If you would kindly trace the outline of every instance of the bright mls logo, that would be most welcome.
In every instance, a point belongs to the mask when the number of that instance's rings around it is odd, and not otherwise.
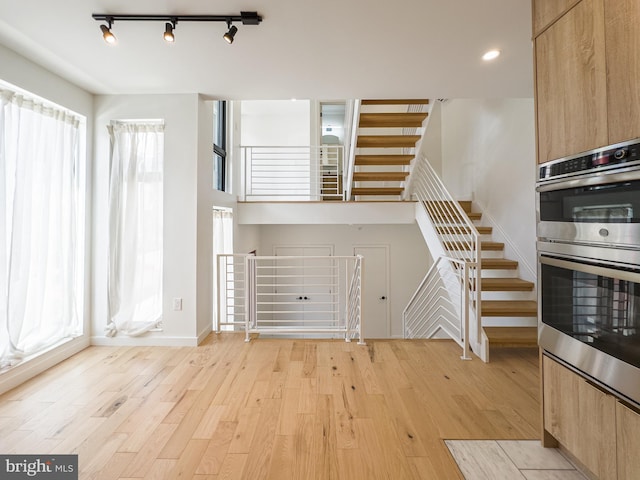
[[[0,479],[5,480],[40,479],[55,480],[78,480],[78,455],[57,455],[53,456],[35,455],[0,455]]]

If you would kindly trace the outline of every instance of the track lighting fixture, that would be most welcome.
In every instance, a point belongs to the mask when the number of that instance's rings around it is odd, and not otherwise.
[[[112,22],[114,22],[109,18],[105,18],[109,26],[105,25],[100,25],[100,29],[101,29],[104,41],[109,44],[115,44],[117,40],[115,36],[111,31]]]
[[[238,29],[229,22],[228,23],[228,30],[223,36],[224,39],[227,43],[232,44],[234,40],[235,34],[236,34]]]
[[[164,40],[170,43],[175,41],[174,31],[178,22],[226,22],[228,30],[223,36],[224,40],[231,44],[238,30],[236,26],[231,23],[236,22],[240,22],[244,25],[257,25],[261,23],[262,17],[256,12],[240,12],[240,15],[137,15],[115,14],[93,14],[91,17],[98,21],[102,21],[107,23],[107,25],[100,25],[104,40],[110,44],[116,43],[116,38],[111,31],[112,25],[115,21],[160,21],[165,22],[165,30],[163,36]]]
[[[163,37],[166,42],[172,43],[175,41],[175,37],[173,31],[175,27],[176,22],[170,22],[172,23],[167,22],[165,25],[165,31]]]

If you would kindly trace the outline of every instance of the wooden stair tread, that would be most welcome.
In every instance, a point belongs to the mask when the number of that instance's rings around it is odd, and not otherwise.
[[[351,189],[353,195],[401,195],[404,189],[403,187],[355,187]]]
[[[457,201],[466,213],[471,213],[472,207],[472,201]]]
[[[481,280],[482,291],[532,291],[534,287],[534,283],[515,277],[495,277],[490,278],[488,277]]]
[[[383,166],[390,165],[409,165],[411,161],[414,157],[413,155],[355,155],[355,165],[379,165]]]
[[[483,317],[537,317],[537,301],[521,300],[482,300],[481,305]]]
[[[537,346],[538,342],[538,334],[537,327],[483,327],[484,332],[489,342],[490,346]]]
[[[442,225],[436,227],[436,231],[441,234],[447,234],[445,233],[454,234],[470,234],[470,229],[464,225],[451,225]],[[492,232],[492,226],[474,226],[480,235],[490,235]]]
[[[504,249],[504,243],[500,242],[488,241],[481,241],[480,244],[481,250],[496,251],[500,251]],[[464,242],[444,242],[444,247],[450,250],[456,247],[462,248],[468,245]]]
[[[362,148],[408,148],[415,147],[415,144],[422,138],[418,135],[358,135],[357,140],[357,147]]]
[[[353,177],[353,181],[404,181],[409,174],[409,172],[354,172]]]
[[[429,99],[365,99],[361,101],[361,105],[413,105],[418,104],[425,105],[429,104]]]
[[[481,265],[482,269],[492,269],[490,270],[502,269],[513,270],[518,268],[518,262],[513,260],[501,258],[483,258],[481,261]]]
[[[427,116],[426,112],[415,113],[411,112],[404,113],[360,113],[359,128],[391,128],[395,127],[406,128],[420,128],[424,120]]]

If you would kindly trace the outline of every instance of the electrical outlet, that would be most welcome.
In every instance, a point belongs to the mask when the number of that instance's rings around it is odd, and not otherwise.
[[[182,309],[182,298],[177,297],[173,299],[173,310],[176,311],[181,311]]]

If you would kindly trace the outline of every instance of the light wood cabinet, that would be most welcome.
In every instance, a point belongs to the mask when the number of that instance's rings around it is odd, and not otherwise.
[[[533,30],[535,37],[551,24],[576,4],[580,0],[534,0],[532,4]]]
[[[608,123],[609,143],[612,144],[640,137],[640,29],[638,25],[640,18],[640,2],[636,0],[605,0],[605,28],[607,79]]]
[[[535,59],[538,148],[538,163],[544,162],[599,147],[608,144],[607,117],[607,96],[603,0],[583,0],[535,39]]]
[[[634,410],[617,401],[616,410],[617,446],[618,480],[637,480],[640,473],[640,414]]]
[[[617,479],[616,450],[616,398],[610,395],[589,383],[583,378],[550,358],[543,356],[543,403],[544,429],[566,448],[587,468],[601,480],[613,480]]]

